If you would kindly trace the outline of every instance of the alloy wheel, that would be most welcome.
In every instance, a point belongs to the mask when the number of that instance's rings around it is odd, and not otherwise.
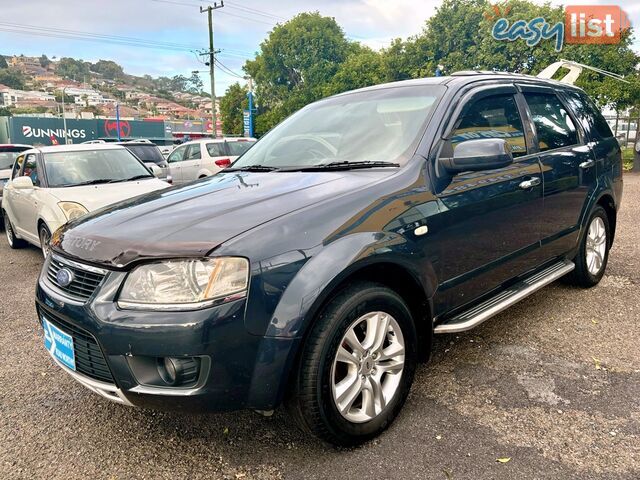
[[[5,232],[7,239],[8,242],[10,246],[13,246],[13,232],[11,223],[9,219],[8,215],[4,214],[4,222]]]
[[[48,256],[50,249],[50,245],[51,235],[45,227],[41,227],[39,234],[41,249],[44,257],[46,258]]]
[[[594,276],[598,275],[603,267],[606,252],[607,244],[606,229],[603,220],[599,216],[595,216],[589,226],[586,239],[586,246],[585,251],[587,268],[590,274]]]
[[[395,395],[401,382],[405,361],[405,344],[402,332],[398,323],[392,316],[384,312],[377,311],[365,314],[351,324],[342,338],[335,356],[331,372],[332,391],[334,403],[342,416],[350,422],[359,423],[370,421],[382,412]]]

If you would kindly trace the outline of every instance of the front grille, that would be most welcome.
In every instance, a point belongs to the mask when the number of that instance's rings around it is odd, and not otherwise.
[[[60,260],[56,257],[52,257],[48,266],[47,277],[49,281],[58,289],[69,296],[82,300],[86,300],[91,297],[101,283],[105,276],[104,274],[97,273],[82,269],[77,266],[72,265]],[[66,286],[61,286],[58,282],[56,275],[63,267],[72,272],[73,276],[72,282]]]
[[[47,311],[41,310],[41,314],[50,322],[73,337],[74,350],[76,369],[77,372],[96,380],[113,384],[114,381],[101,349],[94,337],[92,335],[80,328]]]

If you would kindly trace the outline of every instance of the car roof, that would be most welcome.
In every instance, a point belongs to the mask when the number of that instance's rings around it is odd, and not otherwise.
[[[557,88],[581,90],[580,88],[570,84],[564,83],[554,80],[538,78],[536,76],[506,72],[478,71],[459,71],[447,76],[418,78],[393,82],[371,86],[349,91],[334,95],[336,97],[347,95],[357,92],[362,92],[373,91],[381,89],[411,86],[425,86],[442,85],[451,86],[457,88],[473,83],[481,81],[491,81],[502,80],[519,81],[538,84]]]
[[[231,142],[254,142],[258,139],[251,137],[234,137],[212,138],[206,137],[204,138],[200,138],[191,140],[176,146],[179,146],[197,143],[208,142],[214,143]]]
[[[22,144],[0,144],[0,149],[5,148],[22,148],[29,149],[34,148],[30,145]]]
[[[32,149],[42,153],[73,152],[80,151],[112,150],[117,149],[126,149],[123,147],[113,143],[107,143],[103,144],[82,144],[62,145],[58,145],[37,147],[33,147]]]

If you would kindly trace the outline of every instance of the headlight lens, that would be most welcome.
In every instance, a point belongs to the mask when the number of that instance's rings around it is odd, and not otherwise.
[[[215,258],[165,261],[139,266],[128,275],[119,297],[118,304],[123,308],[178,310],[203,308],[219,300],[238,295],[244,295],[248,287],[249,265],[247,259],[236,257],[221,257]]]
[[[82,205],[78,203],[74,202],[59,202],[58,205],[64,213],[68,221],[70,221],[82,216],[88,213],[88,210]]]

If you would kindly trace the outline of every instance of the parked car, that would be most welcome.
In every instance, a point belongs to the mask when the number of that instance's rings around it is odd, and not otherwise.
[[[46,257],[48,252],[51,235],[62,225],[91,211],[146,193],[167,188],[169,184],[154,177],[139,159],[125,148],[114,144],[81,145],[33,148],[22,152],[15,161],[10,180],[4,190],[5,196],[2,209],[7,239],[11,248],[19,248],[28,242],[40,247]]]
[[[141,141],[132,141],[120,142],[119,144],[125,147],[139,159],[153,172],[156,177],[169,183],[172,183],[172,179],[169,173],[169,166],[166,159],[162,154],[158,146],[149,141]]]
[[[11,176],[11,170],[17,156],[22,152],[33,147],[28,145],[12,144],[0,144],[0,207],[1,209],[4,186]]]
[[[211,178],[127,202],[68,224],[52,240],[53,251],[41,272],[36,297],[39,320],[44,327],[46,348],[65,372],[98,394],[121,404],[188,410],[253,409],[268,413],[284,401],[303,430],[339,445],[354,445],[375,437],[393,422],[408,395],[418,360],[428,358],[433,335],[467,331],[560,277],[582,287],[593,287],[603,277],[614,238],[622,191],[621,149],[597,108],[580,88],[527,76],[462,72],[451,76],[422,79],[371,87],[330,97],[305,107],[265,135],[233,165]]]
[[[227,167],[254,144],[256,139],[240,137],[236,138],[213,139],[207,138],[190,141],[178,146],[167,158],[170,170],[170,174],[175,184],[181,184],[213,175]]]

